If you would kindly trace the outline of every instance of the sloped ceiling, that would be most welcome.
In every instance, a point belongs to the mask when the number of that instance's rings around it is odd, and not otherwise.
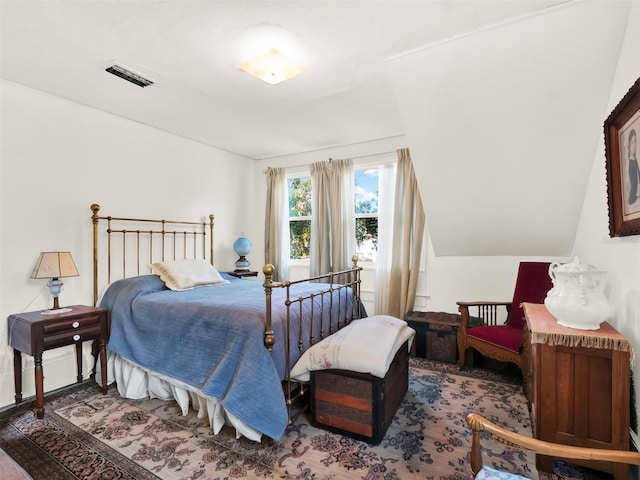
[[[421,190],[434,249],[438,255],[492,255],[547,256],[571,254],[588,180],[595,156],[603,158],[598,173],[604,176],[605,156],[601,149],[610,88],[626,26],[629,4],[617,2],[573,2],[545,12],[468,35],[391,60],[390,65]]]
[[[259,159],[384,138],[403,134],[403,123],[392,88],[386,77],[387,57],[533,11],[539,11],[567,0],[463,1],[454,0],[382,1],[142,1],[138,0],[120,1],[1,1],[1,78],[194,139],[254,159]],[[251,77],[237,68],[241,63],[274,46],[309,68],[307,73],[274,87]],[[112,62],[120,63],[156,81],[154,86],[142,89],[103,72]]]
[[[537,0],[294,1],[1,1],[0,6],[0,75],[3,80],[33,88],[253,159],[267,159],[407,134],[424,200],[428,223],[436,255],[563,255],[571,249],[586,184],[605,114],[610,84],[625,26],[629,1]],[[270,86],[239,71],[238,65],[255,55],[254,46],[279,48],[308,67],[308,72],[282,84]],[[115,61],[156,81],[152,87],[141,89],[103,71]]]

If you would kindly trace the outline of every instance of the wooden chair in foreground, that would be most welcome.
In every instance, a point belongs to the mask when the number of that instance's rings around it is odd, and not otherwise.
[[[543,303],[547,293],[553,286],[548,272],[550,263],[544,262],[521,262],[519,266],[513,298],[511,302],[456,302],[461,316],[461,324],[457,332],[458,352],[458,365],[461,369],[464,365],[467,348],[473,348],[485,356],[495,360],[515,363],[522,371],[522,360],[524,313],[521,306],[522,302],[535,303]],[[477,307],[477,316],[483,321],[481,326],[469,328],[471,307]],[[505,324],[498,324],[500,307],[506,307],[507,315]]]
[[[640,465],[640,453],[627,451],[589,448],[571,446],[558,444],[539,440],[509,431],[487,420],[479,414],[472,413],[467,416],[466,421],[472,430],[471,463],[472,472],[477,480],[486,478],[515,479],[525,478],[518,475],[499,472],[483,465],[480,440],[480,433],[484,431],[489,432],[493,438],[502,443],[523,450],[533,451],[537,454],[548,455],[569,460],[593,460],[635,465]]]

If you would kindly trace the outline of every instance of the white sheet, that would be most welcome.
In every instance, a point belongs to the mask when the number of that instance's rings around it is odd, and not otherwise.
[[[132,399],[155,398],[166,400],[176,400],[181,409],[183,415],[187,415],[190,407],[197,411],[198,418],[206,418],[214,434],[218,433],[225,424],[230,425],[236,429],[236,438],[243,436],[260,443],[262,437],[261,433],[247,425],[224,409],[217,398],[206,396],[193,387],[170,377],[145,369],[126,359],[108,351],[107,372],[108,384],[116,383],[119,394],[123,397]],[[100,362],[96,366],[96,381],[100,382],[101,375]]]

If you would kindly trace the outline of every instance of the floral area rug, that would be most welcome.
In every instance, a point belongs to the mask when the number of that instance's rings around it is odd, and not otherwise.
[[[412,358],[410,362],[410,383],[409,390],[381,444],[375,446],[313,427],[304,415],[299,416],[279,441],[265,440],[261,443],[236,438],[234,429],[226,428],[216,436],[212,434],[205,422],[194,414],[182,416],[176,403],[158,400],[130,400],[121,398],[113,387],[107,395],[100,394],[92,382],[47,396],[45,420],[36,420],[28,404],[18,407],[0,421],[0,446],[37,480],[74,479],[233,479],[237,478],[294,479],[471,479],[469,464],[471,433],[464,420],[468,413],[477,412],[494,422],[526,435],[532,435],[529,415],[521,384],[507,377],[484,371],[458,371],[455,367]],[[537,479],[534,455],[517,452],[487,438],[483,440],[485,465]]]

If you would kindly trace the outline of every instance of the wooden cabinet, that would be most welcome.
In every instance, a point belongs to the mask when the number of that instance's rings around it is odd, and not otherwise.
[[[526,322],[523,367],[525,392],[530,404],[534,437],[552,442],[585,447],[629,450],[630,384],[630,342],[606,322],[601,325],[599,330],[578,330],[558,325],[555,319],[542,304],[524,304]],[[600,462],[572,460],[573,463],[610,473],[618,480],[628,480],[628,465]],[[539,471],[551,472],[554,458],[547,456],[537,455],[536,465]]]

